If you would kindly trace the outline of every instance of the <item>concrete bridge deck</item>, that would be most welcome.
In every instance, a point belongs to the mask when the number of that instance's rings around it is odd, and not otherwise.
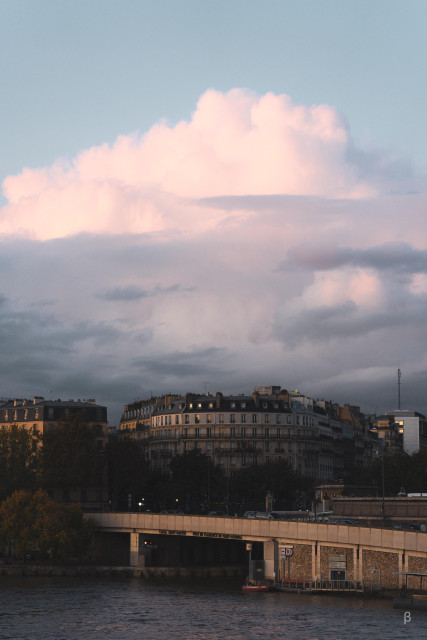
[[[401,576],[393,575],[393,571],[427,570],[427,532],[407,531],[315,522],[294,521],[166,514],[109,512],[87,514],[94,521],[97,532],[130,533],[130,566],[138,566],[141,561],[141,539],[147,535],[170,536],[199,539],[216,539],[264,543],[265,578],[276,579],[280,576],[311,580],[322,576],[330,578],[331,572],[342,567],[346,574],[346,579],[359,581],[371,579],[376,571],[389,588],[401,587]],[[292,558],[284,557],[283,548],[292,548]],[[339,558],[336,565],[334,558]]]

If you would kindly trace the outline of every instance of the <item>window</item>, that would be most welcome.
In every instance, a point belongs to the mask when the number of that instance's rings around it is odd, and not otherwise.
[[[252,421],[253,423],[257,423],[257,414],[252,414]]]
[[[269,423],[270,421],[270,416],[269,414],[265,414],[265,423]]]
[[[235,466],[235,458],[233,455],[230,459],[230,464],[231,466]]]
[[[257,435],[257,428],[255,427],[253,428],[252,429],[252,437],[254,437],[254,439]]]
[[[241,423],[246,423],[246,414],[241,414]]]
[[[197,426],[194,431],[194,433],[195,437],[199,437],[199,429]]]
[[[219,423],[222,424],[224,423],[224,414],[219,414],[218,419]]]
[[[207,414],[206,418],[206,422],[207,424],[211,424],[212,422],[212,418],[211,414]]]
[[[241,429],[241,435],[242,437],[246,437],[246,429],[247,428],[243,427]]]
[[[245,466],[246,464],[246,456],[242,456],[242,463],[241,461],[242,466]]]
[[[235,423],[235,414],[230,414],[230,423]]]
[[[197,414],[195,416],[195,423],[198,424],[200,423],[200,416],[201,415]]]
[[[230,436],[235,436],[235,427],[231,427],[230,430]]]
[[[179,425],[179,415],[175,415],[175,424],[178,425]]]
[[[185,424],[189,424],[189,415],[187,414],[185,414]]]
[[[269,437],[269,429],[267,426],[264,431],[264,433],[265,437]]]
[[[209,439],[212,436],[211,429],[209,426],[206,430],[206,434]]]
[[[280,424],[281,422],[281,416],[280,414],[276,414],[276,424]]]

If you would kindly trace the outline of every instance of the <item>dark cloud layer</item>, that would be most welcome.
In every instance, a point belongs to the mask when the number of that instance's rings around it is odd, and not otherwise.
[[[381,246],[377,246],[366,249],[358,249],[350,247],[330,247],[323,245],[302,245],[291,248],[288,252],[287,260],[281,264],[280,269],[286,269],[290,266],[295,265],[305,269],[321,271],[336,269],[347,266],[377,269],[381,271],[395,272],[404,274],[427,273],[427,250],[416,249],[408,243],[400,242],[389,242]]]

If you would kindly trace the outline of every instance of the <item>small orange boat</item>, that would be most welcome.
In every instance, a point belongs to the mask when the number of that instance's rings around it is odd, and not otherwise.
[[[272,585],[264,585],[246,584],[242,586],[242,590],[244,591],[253,592],[270,592],[275,590],[274,586]]]

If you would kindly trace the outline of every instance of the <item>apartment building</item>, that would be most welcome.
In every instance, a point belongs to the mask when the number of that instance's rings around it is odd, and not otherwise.
[[[98,448],[103,449],[108,439],[107,408],[96,404],[95,399],[81,400],[46,400],[42,397],[35,396],[31,399],[10,399],[0,400],[0,427],[9,428],[13,426],[20,426],[30,432],[35,436],[40,436],[60,425],[64,426],[74,416],[79,415],[89,426],[96,426],[98,435]]]
[[[340,417],[337,405],[314,400],[297,391],[289,392],[278,387],[256,387],[252,395],[235,395],[226,396],[219,392],[215,395],[188,393],[184,396],[169,395],[126,405],[120,424],[119,436],[136,438],[145,451],[147,459],[157,468],[166,470],[174,456],[195,450],[207,455],[229,475],[236,469],[253,464],[263,464],[269,461],[286,460],[295,471],[320,481],[328,481],[342,476],[349,463],[344,457],[354,453],[354,447],[348,444],[354,437],[354,428],[349,423],[349,416]],[[344,413],[352,414],[349,407]]]

